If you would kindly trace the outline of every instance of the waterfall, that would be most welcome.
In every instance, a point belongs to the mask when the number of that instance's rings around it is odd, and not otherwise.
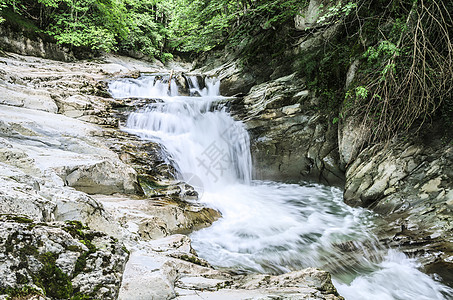
[[[251,177],[251,161],[249,136],[242,123],[233,120],[225,107],[213,109],[213,103],[222,99],[219,92],[219,81],[214,78],[205,78],[204,87],[200,88],[198,76],[186,76],[191,95],[198,96],[180,96],[174,80],[169,87],[168,80],[156,80],[157,76],[152,76],[144,76],[137,79],[123,79],[113,82],[110,86],[110,91],[115,98],[136,97],[158,98],[161,102],[150,104],[145,108],[130,115],[125,126],[125,130],[141,137],[163,144],[175,163],[175,167],[181,178],[187,180],[195,174],[201,181],[205,189],[214,189],[218,186],[236,182],[250,183]]]
[[[191,234],[192,244],[199,255],[215,266],[248,272],[281,273],[308,267],[319,267],[332,272],[334,282],[339,292],[349,300],[378,299],[453,299],[453,291],[419,270],[417,262],[398,251],[386,248],[379,243],[373,232],[376,216],[365,209],[349,207],[342,202],[342,190],[317,184],[289,184],[251,180],[251,163],[248,133],[241,122],[234,121],[224,106],[215,104],[226,100],[219,93],[219,81],[213,78],[185,74],[183,83],[170,80],[169,74],[153,74],[134,79],[120,79],[110,83],[110,91],[115,98],[137,97],[158,99],[156,103],[151,103],[147,107],[131,113],[123,130],[162,144],[170,155],[181,178],[190,182],[195,177],[198,183],[195,187],[201,196],[200,201],[222,212],[222,218],[210,227]]]

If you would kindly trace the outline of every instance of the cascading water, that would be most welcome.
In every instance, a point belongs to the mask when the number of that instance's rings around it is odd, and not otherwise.
[[[225,108],[213,104],[223,99],[218,92],[219,82],[208,77],[201,90],[197,76],[186,76],[190,96],[178,96],[178,85],[167,75],[158,74],[134,79],[121,79],[110,83],[110,91],[115,98],[132,97],[157,98],[158,102],[131,114],[124,129],[141,137],[161,143],[171,156],[180,175],[187,180],[197,177],[203,186],[202,202],[222,212],[222,218],[210,227],[191,234],[193,246],[199,255],[217,267],[234,269],[238,271],[280,273],[312,266],[323,268],[332,272],[335,284],[341,295],[348,299],[447,299],[453,297],[453,291],[419,271],[416,261],[395,250],[383,249],[372,234],[375,216],[370,212],[363,209],[349,207],[342,202],[342,192],[338,189],[315,184],[287,184],[251,180],[251,163],[248,134],[241,122],[234,121]]]

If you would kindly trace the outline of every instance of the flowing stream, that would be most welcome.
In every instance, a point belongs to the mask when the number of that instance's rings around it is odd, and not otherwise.
[[[115,98],[137,97],[155,99],[155,103],[130,114],[124,129],[143,138],[161,143],[171,157],[179,176],[193,185],[199,193],[201,202],[220,211],[223,217],[208,228],[197,231],[191,235],[193,246],[199,255],[218,268],[225,268],[239,272],[260,272],[278,274],[307,267],[317,267],[330,271],[335,285],[342,296],[349,300],[360,299],[453,299],[453,291],[417,269],[419,265],[415,259],[410,259],[400,252],[382,247],[372,233],[377,217],[365,209],[349,207],[342,202],[342,191],[337,188],[308,183],[290,184],[252,180],[251,175],[252,169],[248,134],[243,124],[233,119],[224,105],[226,99],[219,95],[219,82],[211,78],[202,79],[196,76],[186,76],[185,80],[188,85],[184,90],[185,96],[181,96],[176,80],[168,81],[169,75],[144,75],[137,79],[120,79],[110,83],[110,91]]]

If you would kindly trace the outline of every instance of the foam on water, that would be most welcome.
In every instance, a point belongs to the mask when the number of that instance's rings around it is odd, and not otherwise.
[[[209,77],[201,90],[196,77],[187,77],[191,95],[198,97],[179,96],[176,83],[165,81],[165,76],[155,75],[131,79],[121,79],[110,84],[110,91],[115,98],[134,97],[159,98],[159,102],[131,114],[124,129],[141,137],[161,143],[171,156],[180,175],[185,179],[196,177],[202,182],[204,192],[200,201],[222,212],[222,218],[210,227],[191,234],[193,246],[199,255],[217,267],[254,272],[280,273],[312,266],[332,271],[337,289],[348,299],[453,299],[453,291],[419,270],[416,261],[395,250],[386,249],[378,243],[372,232],[375,217],[371,212],[358,208],[351,208],[343,203],[341,190],[316,184],[287,184],[251,180],[251,163],[248,134],[242,122],[234,121],[226,109],[213,104],[222,98],[218,93],[219,81]]]

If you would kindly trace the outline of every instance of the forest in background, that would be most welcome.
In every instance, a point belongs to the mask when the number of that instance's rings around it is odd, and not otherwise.
[[[284,70],[281,75],[295,73],[307,79],[307,85],[322,98],[318,108],[330,113],[333,124],[340,121],[347,115],[358,115],[371,131],[369,140],[377,141],[419,128],[435,119],[441,121],[446,143],[451,141],[453,128],[453,63],[452,28],[453,2],[445,0],[386,0],[322,1],[320,16],[313,25],[301,31],[295,29],[294,18],[309,5],[309,0],[166,0],[0,0],[1,22],[17,25],[37,34],[47,34],[66,47],[99,52],[139,53],[165,61],[171,59],[175,53],[198,53],[221,49],[234,54],[247,70],[259,65],[263,68]],[[300,40],[333,27],[336,33],[317,48],[307,51],[292,51]],[[346,91],[344,85],[349,65],[358,61],[357,75]],[[270,72],[259,72],[259,81],[268,81]]]
[[[223,45],[235,39],[240,38],[242,34],[251,29],[249,20],[252,20],[264,29],[291,19],[308,1],[289,1],[215,0],[211,1],[201,0],[172,0],[168,1],[158,0],[0,0],[1,21],[17,23],[39,32],[45,33],[55,38],[58,43],[73,47],[85,47],[92,50],[113,51],[137,51],[149,56],[164,60],[171,58],[174,51],[187,52],[198,52],[207,51],[219,45]]]

